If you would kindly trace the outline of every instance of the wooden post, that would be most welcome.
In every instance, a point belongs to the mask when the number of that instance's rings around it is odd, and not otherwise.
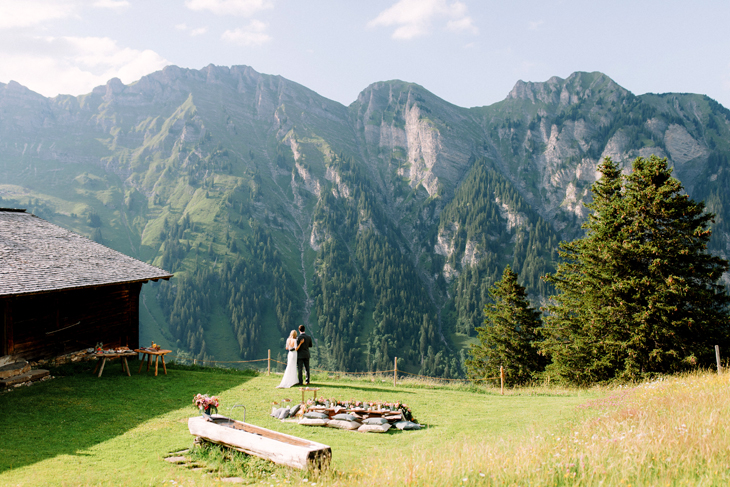
[[[267,371],[267,376],[270,375],[271,361],[271,352],[269,348],[268,352]]]
[[[504,378],[505,378],[503,366],[500,366],[500,372],[501,390],[501,395],[505,394],[504,393]]]
[[[193,365],[197,365],[197,359],[194,358],[194,360]],[[149,360],[148,363],[148,369],[146,370],[149,370]]]
[[[396,387],[397,377],[397,357],[395,357],[394,360],[394,371],[393,386]]]
[[[720,355],[719,345],[715,345],[716,359],[717,366],[717,370],[718,374],[720,374],[722,370]]]

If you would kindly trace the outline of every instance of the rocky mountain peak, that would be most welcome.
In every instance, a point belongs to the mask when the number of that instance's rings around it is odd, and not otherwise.
[[[609,77],[599,72],[575,72],[565,79],[554,76],[544,82],[526,82],[519,80],[508,95],[506,99],[525,100],[535,103],[543,103],[549,105],[565,105],[577,103],[584,99],[595,97],[607,98],[611,101],[630,95],[630,92],[619,85]]]

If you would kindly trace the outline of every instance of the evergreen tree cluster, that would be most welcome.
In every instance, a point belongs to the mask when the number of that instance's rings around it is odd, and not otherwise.
[[[226,261],[218,268],[199,267],[191,274],[177,279],[177,283],[164,285],[160,293],[163,310],[169,314],[170,331],[183,347],[199,358],[208,358],[203,337],[205,331],[210,327],[212,318],[216,311],[221,311],[237,340],[240,357],[244,359],[260,358],[260,340],[264,326],[277,326],[277,332],[283,336],[296,326],[294,316],[298,307],[296,283],[285,270],[278,252],[273,246],[272,237],[262,226],[252,220],[251,224],[252,234],[245,237],[240,246],[248,250],[248,255],[238,255],[234,261]],[[275,319],[264,319],[268,315]]]
[[[714,215],[706,211],[704,203],[691,200],[663,158],[636,158],[629,174],[623,176],[617,164],[607,158],[598,166],[602,176],[593,186],[593,198],[584,238],[562,243],[557,271],[545,277],[556,289],[542,326],[537,312],[529,308],[526,296],[509,266],[490,292],[491,304],[486,305],[484,327],[478,327],[480,343],[471,350],[471,359],[466,362],[471,376],[478,377],[500,365],[510,368],[513,382],[525,382],[542,370],[541,355],[550,359],[545,372],[549,375],[573,384],[588,384],[613,380],[633,380],[664,373],[672,373],[713,362],[715,344],[726,348],[730,343],[730,300],[720,280],[729,263],[707,251]]]
[[[525,288],[519,284],[517,275],[507,264],[501,278],[489,291],[490,303],[484,306],[484,325],[477,328],[479,345],[472,345],[470,352],[471,358],[466,361],[466,366],[472,379],[478,380],[493,376],[502,367],[510,382],[516,384],[523,384],[534,378],[535,374],[543,369],[545,365],[544,356],[539,353],[539,339],[538,335],[541,325],[540,312],[530,306]]]
[[[488,290],[499,277],[503,263],[506,259],[533,296],[546,296],[552,288],[538,277],[552,271],[558,237],[548,223],[530,209],[511,184],[501,175],[487,166],[484,159],[476,161],[453,198],[440,215],[439,232],[448,226],[458,228],[454,240],[454,250],[447,260],[451,267],[461,271],[452,284],[454,300],[447,316],[453,329],[460,334],[473,335],[476,326],[481,322],[483,305],[488,299]],[[508,232],[508,222],[502,214],[507,207],[512,213],[524,216],[527,221]],[[475,265],[460,265],[468,244],[475,246],[480,257]]]
[[[329,237],[321,246],[316,259],[313,292],[319,334],[325,345],[318,352],[323,365],[339,370],[392,370],[394,356],[399,358],[399,367],[436,375],[458,375],[460,371],[457,363],[444,358],[436,331],[435,310],[412,263],[399,249],[397,232],[389,225],[379,202],[375,200],[369,181],[348,158],[337,156],[330,162],[329,169],[337,175],[338,185],[326,189],[315,210],[314,222],[320,232]],[[347,195],[341,193],[336,187],[346,187]],[[424,335],[429,338],[428,345],[422,344]]]
[[[607,158],[599,167],[603,177],[594,185],[594,200],[590,207],[592,213],[585,225],[586,237],[562,245],[561,256],[565,260],[549,279],[558,291],[546,321],[543,348],[552,358],[550,371],[572,382],[587,383],[615,378],[634,379],[649,374],[675,372],[700,363],[710,363],[714,354],[714,344],[725,345],[729,342],[728,297],[719,280],[728,267],[728,262],[707,252],[713,214],[706,212],[704,203],[691,200],[678,180],[672,177],[666,160],[652,156],[647,159],[637,157],[629,174],[623,177],[618,166]]]

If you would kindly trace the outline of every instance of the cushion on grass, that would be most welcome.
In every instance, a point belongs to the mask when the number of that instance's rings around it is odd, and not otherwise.
[[[304,414],[305,419],[306,418],[313,419],[329,419],[329,415],[325,413],[317,412],[308,412]]]
[[[390,429],[391,425],[386,423],[387,424],[364,424],[358,428],[358,432],[365,432],[382,433],[386,432]]]
[[[388,419],[377,417],[372,418],[364,419],[363,424],[368,425],[383,425],[388,423]]]
[[[336,420],[351,421],[359,421],[358,418],[352,415],[344,413],[339,413],[341,414],[336,414],[332,419]]]
[[[288,408],[281,408],[280,412],[278,413],[277,418],[281,420],[282,419],[286,419],[290,414],[290,409]]]
[[[301,406],[300,404],[296,404],[290,408],[290,416],[295,416],[299,410]]]
[[[327,425],[329,421],[325,419],[320,419],[302,418],[298,423],[299,425],[312,426],[323,426]]]
[[[408,421],[401,421],[394,424],[394,426],[400,430],[419,430],[422,426],[419,424]]]
[[[362,425],[358,422],[339,420],[330,420],[327,424],[328,427],[330,427],[348,430],[353,430],[357,429]]]
[[[272,411],[271,416],[275,418],[278,418],[279,414],[286,408],[277,408]]]

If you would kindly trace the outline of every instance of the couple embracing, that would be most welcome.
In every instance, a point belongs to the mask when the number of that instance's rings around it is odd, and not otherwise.
[[[298,337],[296,330],[292,330],[289,337],[286,342],[286,348],[288,352],[286,369],[283,378],[277,388],[288,388],[297,385],[302,385],[302,369],[306,370],[306,380],[305,384],[309,386],[310,378],[309,358],[310,358],[309,348],[313,346],[311,337],[305,333],[305,326],[300,324]]]

